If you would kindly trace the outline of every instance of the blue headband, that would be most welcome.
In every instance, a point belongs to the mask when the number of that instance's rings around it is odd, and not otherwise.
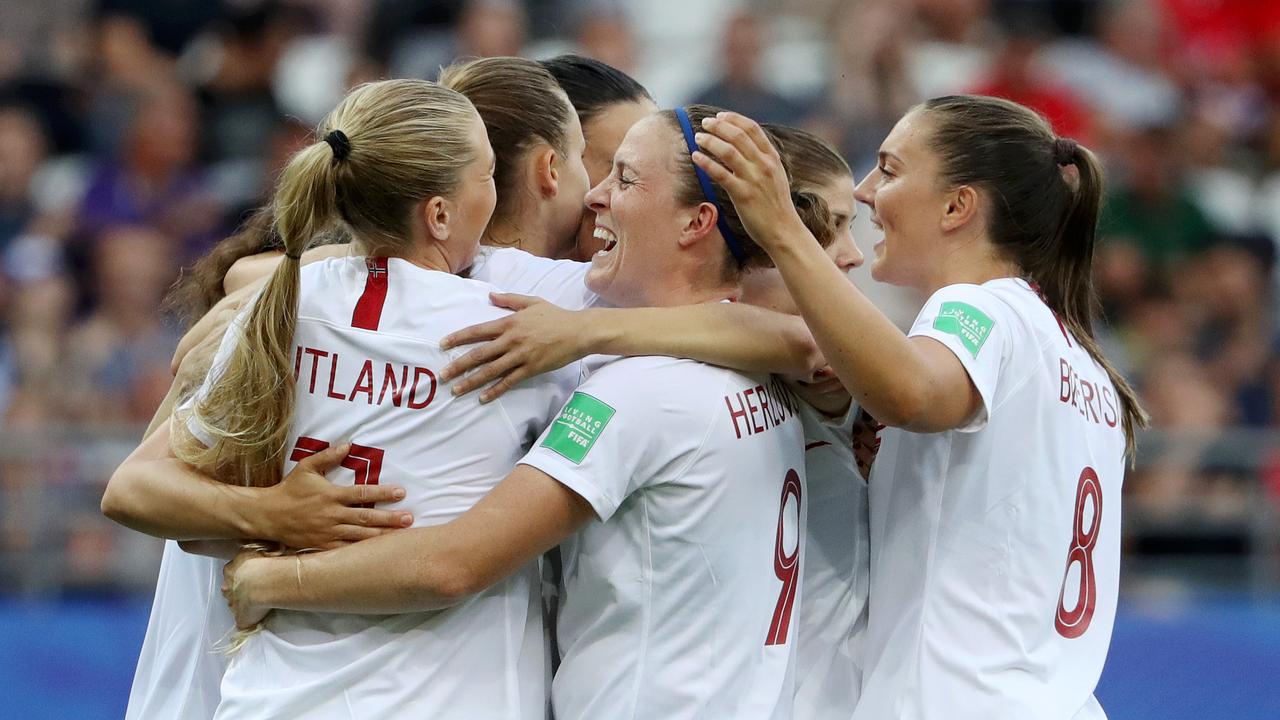
[[[710,178],[697,164],[693,164],[694,170],[705,199],[717,209],[717,226],[730,252],[740,267],[745,263],[746,257],[741,245],[734,234],[728,226],[725,216]],[[676,107],[674,112],[680,124],[690,155],[699,149],[696,143],[695,134],[687,111],[682,107]]]

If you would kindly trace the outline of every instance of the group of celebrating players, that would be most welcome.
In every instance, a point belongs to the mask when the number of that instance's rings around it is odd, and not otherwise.
[[[175,359],[176,381],[146,438],[109,480],[102,511],[134,529],[168,538],[128,718],[515,719],[1105,718],[1093,695],[1110,639],[1118,588],[1120,492],[1126,456],[1146,416],[1093,340],[1090,272],[1102,177],[1095,157],[1022,106],[988,97],[930,99],[906,114],[882,143],[878,164],[859,183],[842,157],[817,136],[702,105],[663,110],[626,74],[595,61],[569,55],[545,61],[487,57],[446,68],[439,81],[387,80],[352,89],[280,174],[273,202],[199,264],[186,281],[194,322]],[[849,229],[859,202],[882,231],[871,274],[929,298],[904,335],[850,281],[846,272],[864,261]]]

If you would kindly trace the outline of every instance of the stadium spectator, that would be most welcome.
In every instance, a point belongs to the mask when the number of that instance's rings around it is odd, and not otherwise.
[[[90,181],[79,212],[80,229],[92,244],[100,233],[121,223],[151,225],[173,238],[180,247],[178,255],[185,262],[193,261],[213,244],[220,214],[202,170],[195,163],[198,122],[195,104],[186,88],[170,86],[151,91],[140,97],[130,120],[120,156],[102,161]]]
[[[72,367],[68,408],[73,418],[94,423],[137,423],[147,421],[164,397],[170,383],[169,362],[178,337],[159,311],[166,289],[175,277],[173,240],[150,228],[121,226],[105,232],[94,248],[94,276],[98,297],[97,310],[74,328],[68,342]]]
[[[1158,272],[1168,272],[1173,265],[1207,249],[1212,242],[1215,232],[1202,210],[1193,201],[1182,181],[1182,159],[1178,153],[1170,152],[1170,145],[1175,135],[1171,127],[1151,127],[1136,131],[1125,143],[1121,168],[1106,204],[1100,227],[1105,242],[1128,242],[1139,248],[1147,262]]]
[[[761,61],[766,45],[760,16],[751,10],[739,10],[726,21],[721,50],[721,77],[696,95],[695,103],[724,107],[750,116],[764,122],[795,125],[805,118],[809,111],[804,105],[781,95],[767,88],[761,73]]]

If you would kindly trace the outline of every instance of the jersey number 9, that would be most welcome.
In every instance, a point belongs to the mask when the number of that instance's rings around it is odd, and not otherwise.
[[[787,643],[788,631],[800,579],[800,562],[801,529],[799,523],[802,494],[802,487],[797,471],[791,468],[786,474],[782,491],[776,535],[774,564],[775,574],[782,584],[765,645],[783,645]],[[794,496],[796,524],[795,548],[789,554],[785,546],[784,531],[788,505],[788,499]]]

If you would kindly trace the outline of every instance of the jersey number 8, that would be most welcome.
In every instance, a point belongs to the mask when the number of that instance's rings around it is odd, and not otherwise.
[[[1096,470],[1085,466],[1079,478],[1074,511],[1072,544],[1070,548],[1055,620],[1055,626],[1058,633],[1065,638],[1072,639],[1082,636],[1087,630],[1094,614],[1097,593],[1095,572],[1092,553],[1097,544],[1102,512],[1102,490]],[[1079,587],[1077,601],[1069,611],[1064,604],[1072,564],[1079,564]],[[1085,523],[1086,501],[1090,501],[1093,507],[1092,519],[1086,532]]]

